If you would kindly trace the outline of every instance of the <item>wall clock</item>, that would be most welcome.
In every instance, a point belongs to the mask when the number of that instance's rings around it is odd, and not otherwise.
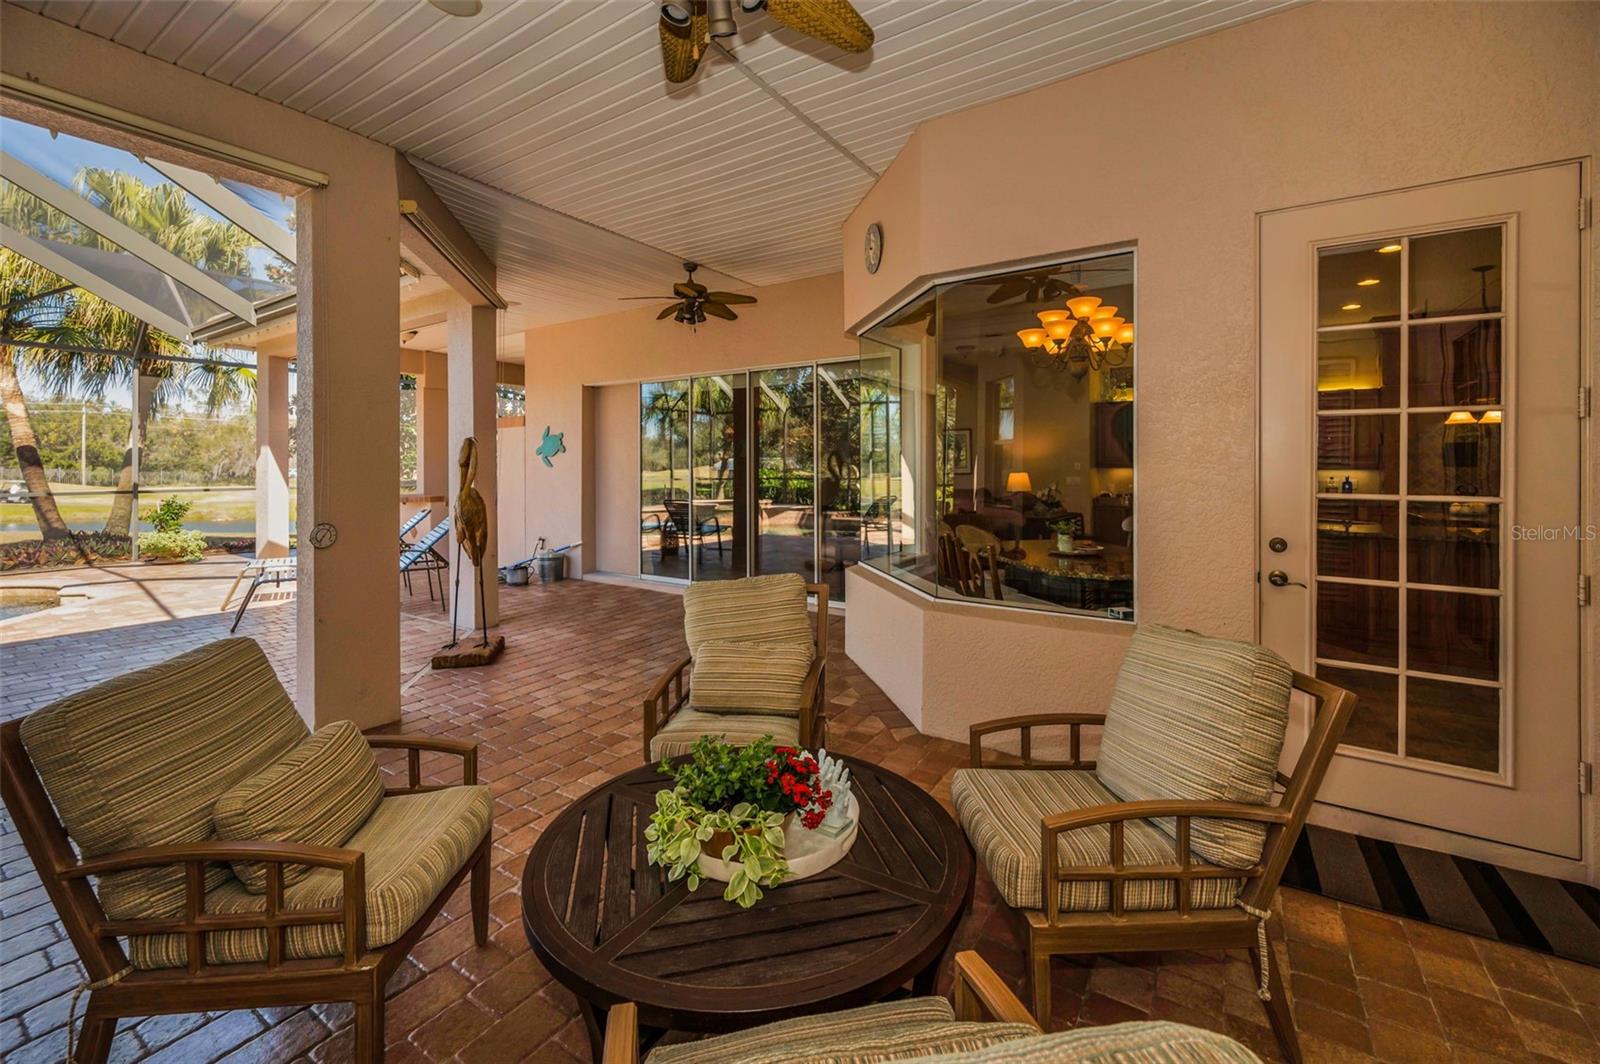
[[[884,239],[881,224],[874,222],[868,228],[865,235],[864,257],[866,269],[869,274],[875,274],[880,266],[883,250]]]

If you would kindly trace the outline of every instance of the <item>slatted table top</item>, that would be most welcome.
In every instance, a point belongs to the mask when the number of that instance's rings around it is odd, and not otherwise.
[[[525,869],[522,890],[525,931],[541,962],[584,1003],[593,1036],[598,1034],[599,1012],[623,1001],[636,1002],[644,1026],[691,1031],[733,1030],[793,1015],[817,1013],[876,1001],[915,978],[930,979],[971,897],[973,854],[960,828],[933,798],[910,781],[876,766],[847,758],[862,816],[857,841],[842,861],[813,877],[771,889],[748,911],[722,899],[722,884],[707,880],[691,895],[683,881],[668,886],[660,869],[647,863],[644,834],[657,791],[669,782],[651,766],[641,767],[598,787],[561,813],[534,845]]]

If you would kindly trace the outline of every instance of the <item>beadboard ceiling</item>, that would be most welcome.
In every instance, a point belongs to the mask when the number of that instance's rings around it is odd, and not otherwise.
[[[849,56],[780,27],[765,15],[743,16],[730,55],[713,47],[692,84],[670,87],[661,73],[654,3],[637,0],[487,0],[476,18],[450,18],[422,0],[316,3],[297,0],[10,0],[20,6],[386,143],[410,155],[498,266],[521,327],[614,311],[618,296],[666,289],[684,257],[705,263],[718,285],[749,288],[840,269],[839,226],[919,122],[1270,13],[1299,0],[856,0],[877,37],[870,53]]]

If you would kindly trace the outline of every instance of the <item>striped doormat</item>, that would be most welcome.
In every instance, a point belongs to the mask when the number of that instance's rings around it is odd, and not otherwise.
[[[1281,881],[1286,885],[1321,894],[1334,899],[1459,930],[1600,966],[1600,892],[1589,886],[1526,873],[1478,861],[1307,825]]]

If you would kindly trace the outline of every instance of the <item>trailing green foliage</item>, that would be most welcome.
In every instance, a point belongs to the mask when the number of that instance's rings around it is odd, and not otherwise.
[[[761,888],[777,886],[788,874],[788,864],[784,856],[784,814],[764,811],[743,801],[726,810],[704,809],[686,800],[683,786],[657,791],[655,810],[645,831],[648,861],[665,868],[669,883],[687,878],[689,890],[697,890],[703,877],[698,862],[704,845],[719,831],[729,832],[734,842],[724,847],[718,858],[736,866],[724,889],[723,898],[747,909],[763,896]]]

